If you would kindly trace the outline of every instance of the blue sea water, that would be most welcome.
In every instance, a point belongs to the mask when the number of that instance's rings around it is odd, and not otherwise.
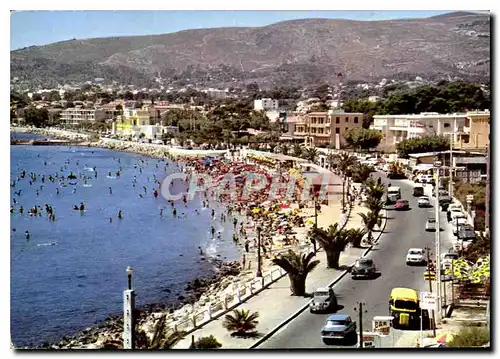
[[[129,265],[135,268],[134,279],[138,307],[150,303],[171,303],[183,292],[186,282],[211,271],[213,265],[200,259],[198,246],[204,248],[205,255],[230,260],[239,259],[239,253],[232,241],[232,223],[213,222],[210,209],[203,209],[199,199],[189,202],[186,209],[181,201],[175,204],[179,214],[186,213],[188,218],[173,218],[170,204],[163,197],[153,198],[154,185],[153,174],[160,180],[169,172],[177,171],[175,163],[170,163],[165,173],[166,162],[137,155],[96,148],[57,146],[11,146],[11,181],[16,180],[16,186],[10,189],[12,206],[14,197],[17,202],[11,215],[11,339],[15,346],[30,346],[59,340],[63,335],[71,334],[103,320],[111,314],[119,314],[122,308],[122,292],[127,284],[125,268]],[[71,172],[88,176],[87,185],[79,178],[76,185],[59,188],[59,182],[48,182],[48,176],[57,172],[67,175]],[[42,217],[28,215],[29,208],[38,205],[45,209],[45,203],[54,207],[55,222],[49,221],[44,209]],[[212,222],[223,233],[221,240],[212,240],[209,231]],[[83,201],[87,210],[83,213],[71,209]],[[38,173],[37,181],[29,185],[29,172]],[[121,176],[109,179],[108,172],[112,171],[114,176],[121,166]],[[26,170],[26,178],[17,180],[22,170]],[[116,215],[121,208],[124,218],[120,221]],[[15,134],[15,137],[33,138],[28,135]],[[30,240],[25,239],[25,231],[30,231]],[[41,174],[45,174],[45,183],[41,182]],[[24,214],[18,213],[21,206],[25,209]],[[138,183],[133,187],[134,175]],[[217,219],[222,208],[217,208]],[[96,167],[97,175],[92,171],[92,167]],[[147,186],[146,195],[142,186]],[[160,208],[165,208],[161,217]],[[20,196],[14,193],[21,190]]]

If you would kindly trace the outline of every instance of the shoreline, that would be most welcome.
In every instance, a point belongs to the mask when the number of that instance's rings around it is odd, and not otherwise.
[[[138,312],[137,318],[139,326],[148,333],[154,327],[154,323],[157,317],[162,314],[174,317],[180,313],[185,313],[188,307],[196,310],[202,308],[209,298],[214,298],[221,294],[225,294],[230,286],[237,282],[246,282],[255,278],[256,245],[249,247],[253,250],[246,253],[241,242],[236,244],[239,252],[246,260],[242,259],[245,269],[240,261],[224,262],[215,258],[210,260],[214,265],[213,273],[195,279],[187,283],[184,290],[178,298],[180,302],[172,304],[158,303],[149,303],[137,308]],[[123,320],[120,314],[111,314],[108,318],[73,334],[64,336],[54,343],[44,343],[33,348],[64,349],[98,349],[107,341],[120,341],[122,334],[121,328]],[[90,147],[96,147],[119,151],[132,153],[159,159],[175,161],[185,166],[190,161],[189,157],[171,154],[170,147],[113,140],[107,142],[101,139],[84,145]],[[291,226],[297,240],[297,244],[287,245],[272,242],[276,233],[266,233],[270,238],[271,245],[268,254],[263,254],[262,265],[262,271],[266,272],[276,267],[271,261],[271,257],[277,253],[290,249],[299,250],[309,245],[306,236],[308,228],[305,224],[301,227]],[[63,131],[65,132],[43,129],[17,128],[17,132],[25,132],[65,138],[75,138],[80,134]],[[314,210],[306,207],[301,210],[302,218],[309,218]],[[227,210],[229,204],[224,201],[215,201]],[[247,239],[255,241],[256,233],[251,231]],[[239,214],[238,220],[244,219],[248,221],[248,216],[235,211]]]

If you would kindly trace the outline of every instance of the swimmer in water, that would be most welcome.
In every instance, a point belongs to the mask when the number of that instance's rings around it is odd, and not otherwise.
[[[200,252],[200,255],[203,255],[203,251],[201,247],[199,246],[198,248]]]
[[[109,217],[109,223],[112,223],[112,217]]]
[[[160,217],[163,217],[163,209],[160,209]]]
[[[109,194],[112,194],[112,189],[113,188],[109,187]]]
[[[25,231],[25,237],[28,241],[30,238],[30,232],[29,231]]]
[[[118,214],[118,218],[121,219],[123,218],[122,211],[123,210],[119,210]]]
[[[195,213],[198,215],[200,215],[200,213],[198,209],[195,209]]]
[[[172,212],[174,217],[178,216],[177,215],[177,211],[175,207],[173,208],[173,212]]]

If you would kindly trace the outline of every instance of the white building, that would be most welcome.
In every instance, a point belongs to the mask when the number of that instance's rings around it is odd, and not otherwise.
[[[77,108],[69,108],[61,111],[60,120],[67,124],[78,124],[85,121],[102,121],[111,120],[115,118],[116,114],[116,110],[104,109],[89,109],[81,108],[75,107]]]
[[[445,135],[450,133],[454,133],[454,141],[457,141],[457,133],[463,132],[467,117],[466,114],[442,114],[441,113],[428,113],[401,115],[375,115],[373,118],[373,125],[369,128],[379,130],[384,136],[381,142],[380,147],[385,150],[391,151],[395,149],[395,145],[401,141],[411,138],[418,138],[435,135]]]
[[[258,100],[254,100],[254,110],[275,111],[277,111],[279,107],[279,101],[268,98]]]

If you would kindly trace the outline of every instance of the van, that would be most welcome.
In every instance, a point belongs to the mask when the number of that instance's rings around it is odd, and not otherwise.
[[[415,186],[413,189],[413,196],[415,197],[419,197],[424,196],[424,188],[421,186]]]
[[[390,186],[392,187],[388,187],[387,192],[387,196],[388,202],[393,203],[394,203],[398,200],[401,199],[401,192],[400,187],[394,186]]]

